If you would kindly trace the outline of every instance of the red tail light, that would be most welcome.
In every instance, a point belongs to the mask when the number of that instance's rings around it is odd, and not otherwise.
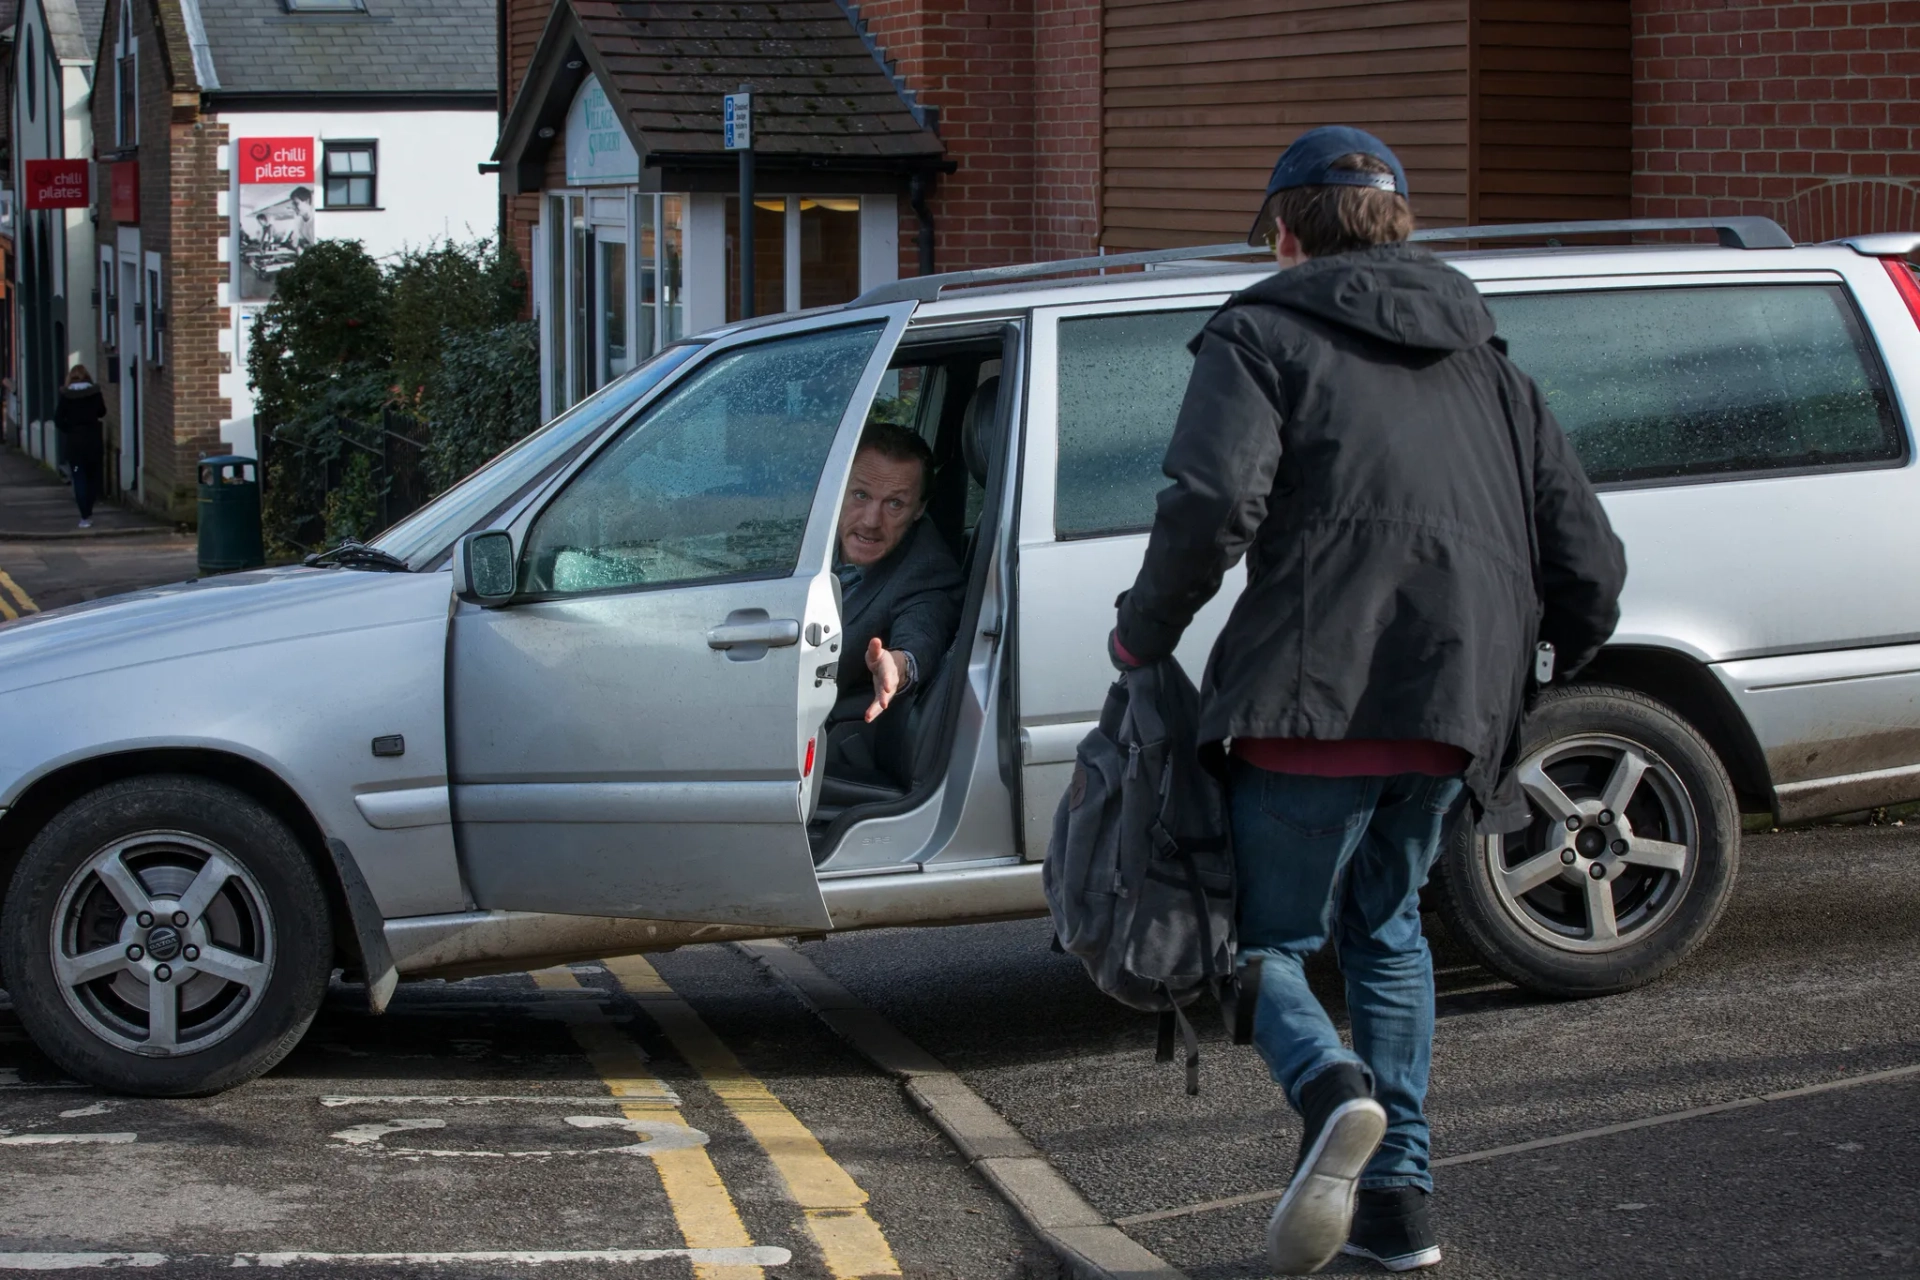
[[[1916,323],[1920,326],[1920,280],[1916,280],[1914,268],[1903,259],[1890,257],[1882,259],[1883,264]]]
[[[803,771],[803,779],[810,776],[815,763],[816,739],[810,737],[806,747]]]

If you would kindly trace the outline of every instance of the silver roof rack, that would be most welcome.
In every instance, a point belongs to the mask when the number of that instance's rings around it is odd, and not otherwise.
[[[848,304],[859,306],[905,301],[934,302],[945,289],[999,284],[1120,268],[1199,260],[1268,257],[1266,253],[1243,242],[1177,248],[988,268],[907,278],[876,287]],[[1793,248],[1793,239],[1772,219],[1755,216],[1717,218],[1638,219],[1426,228],[1415,231],[1411,238],[1418,242],[1440,242],[1554,238],[1563,236],[1713,229],[1723,247],[1746,249]]]

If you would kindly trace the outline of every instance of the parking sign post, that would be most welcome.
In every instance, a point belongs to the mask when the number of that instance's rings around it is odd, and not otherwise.
[[[753,229],[755,173],[751,113],[752,85],[743,83],[735,94],[723,95],[723,129],[725,149],[739,152],[740,215],[738,232],[740,271],[740,314],[742,319],[753,318],[755,289],[754,272],[755,261]]]

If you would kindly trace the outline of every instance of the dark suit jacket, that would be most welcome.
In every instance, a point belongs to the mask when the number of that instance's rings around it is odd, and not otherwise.
[[[962,575],[937,530],[923,516],[888,557],[865,571],[865,576],[843,604],[842,651],[837,677],[840,698],[830,718],[835,721],[861,718],[873,697],[872,677],[864,661],[870,640],[878,636],[886,647],[912,653],[922,685],[934,679],[956,632],[964,583]]]

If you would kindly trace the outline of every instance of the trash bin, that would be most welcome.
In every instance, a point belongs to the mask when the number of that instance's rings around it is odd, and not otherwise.
[[[260,496],[256,460],[243,456],[225,455],[202,458],[198,465],[198,567],[202,574],[219,573],[264,565]]]

